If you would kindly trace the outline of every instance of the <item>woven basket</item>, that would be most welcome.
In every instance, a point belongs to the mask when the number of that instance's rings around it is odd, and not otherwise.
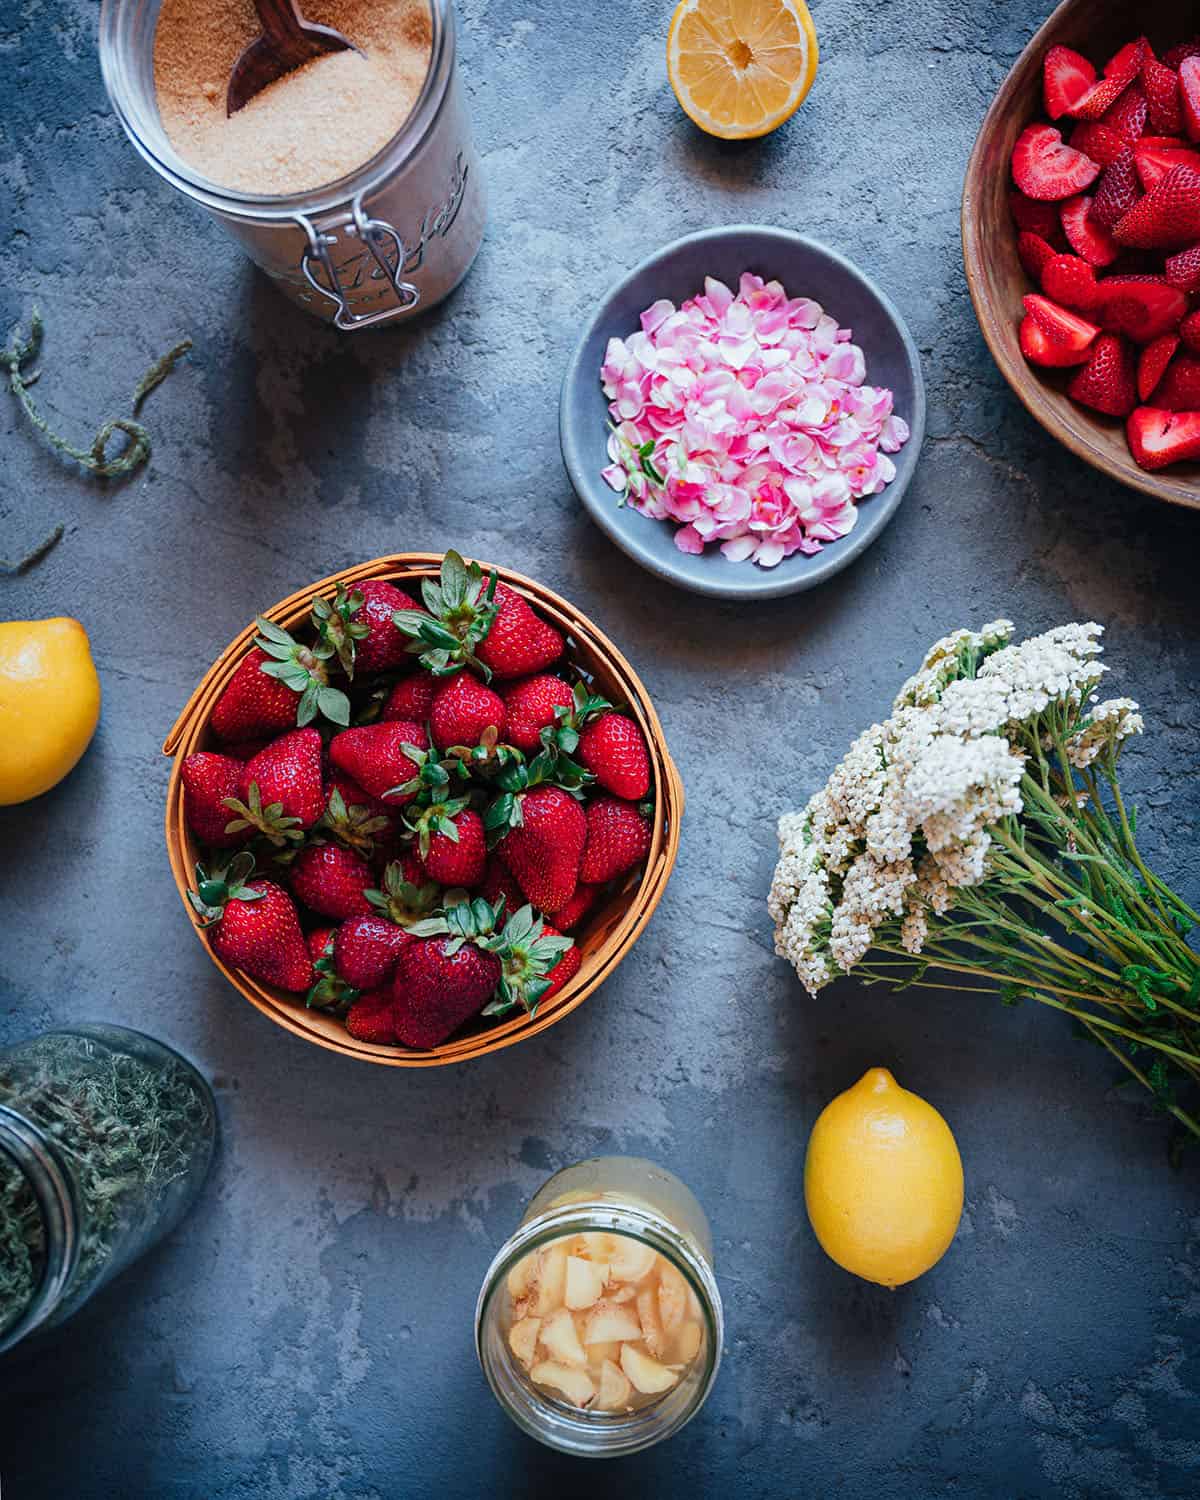
[[[269,1018],[300,1037],[343,1055],[392,1067],[434,1067],[484,1056],[544,1031],[581,1004],[611,974],[635,942],[659,902],[676,859],[684,801],[682,783],[667,748],[660,722],[640,678],[610,640],[566,600],[522,575],[498,567],[499,578],[523,596],[568,638],[568,657],[593,676],[598,690],[617,706],[625,706],[643,730],[650,752],[655,817],[650,851],[642,871],[634,871],[604,907],[592,908],[577,939],[582,959],[579,973],[532,1018],[522,1013],[497,1023],[475,1022],[436,1049],[421,1051],[363,1043],[352,1038],[338,1019],[306,1008],[301,998],[255,980],[222,962],[196,928],[213,962],[239,992]],[[217,747],[208,723],[212,709],[258,632],[251,624],[222,652],[194,692],[162,748],[174,760],[167,793],[166,838],[173,875],[186,911],[193,917],[186,897],[200,850],[184,818],[181,764],[193,752]],[[380,558],[333,574],[282,601],[263,613],[286,629],[295,629],[306,621],[314,594],[332,596],[339,581],[350,585],[381,577],[413,591],[424,577],[437,577],[441,559],[438,554],[406,553]]]

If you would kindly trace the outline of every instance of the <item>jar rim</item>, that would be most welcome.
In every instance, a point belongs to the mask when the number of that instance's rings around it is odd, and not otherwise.
[[[659,1213],[649,1208],[599,1196],[544,1210],[518,1227],[497,1253],[486,1271],[476,1305],[475,1336],[477,1357],[495,1397],[515,1423],[535,1439],[576,1456],[614,1457],[634,1453],[675,1434],[701,1409],[715,1382],[723,1353],[724,1323],[722,1300],[711,1265],[686,1234]],[[484,1342],[498,1295],[510,1270],[528,1253],[554,1240],[594,1229],[633,1238],[662,1254],[683,1276],[698,1297],[705,1320],[704,1367],[699,1379],[661,1429],[653,1418],[686,1390],[682,1384],[654,1403],[631,1414],[581,1413],[544,1395],[513,1372],[512,1392],[519,1391],[528,1409],[519,1409],[498,1381]]]
[[[28,1183],[38,1206],[45,1246],[41,1276],[24,1312],[6,1327],[0,1326],[0,1354],[7,1352],[43,1324],[59,1304],[74,1275],[80,1255],[78,1208],[71,1182],[55,1154],[49,1135],[38,1125],[9,1105],[0,1104],[0,1152],[9,1158]]]
[[[173,149],[159,125],[166,150],[151,143],[132,104],[133,92],[117,41],[121,11],[135,0],[101,0],[99,27],[99,56],[105,89],[121,126],[140,155],[167,181],[197,203],[232,217],[258,221],[293,221],[297,215],[318,216],[345,210],[356,197],[367,198],[415,152],[431,131],[447,99],[455,57],[455,29],[450,0],[427,0],[433,24],[430,59],[421,91],[399,128],[370,158],[336,180],[292,193],[262,194],[225,187],[193,170]]]

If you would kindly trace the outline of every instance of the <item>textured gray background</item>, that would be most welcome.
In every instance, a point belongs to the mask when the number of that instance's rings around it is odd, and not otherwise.
[[[41,401],[78,438],[125,402],[146,363],[186,331],[197,350],[146,408],[157,446],[149,471],[105,490],[51,457],[3,397],[2,552],[21,548],[63,517],[70,534],[35,573],[0,583],[0,609],[12,617],[75,613],[91,631],[106,696],[100,733],[80,769],[50,797],[1,814],[0,1028],[11,1039],[71,1018],[106,1017],[144,1027],[187,1050],[217,1082],[224,1154],[203,1201],[183,1229],[47,1345],[12,1357],[0,1374],[0,1478],[19,1500],[425,1497],[636,1495],[1094,1497],[1186,1496],[1200,1490],[1200,1212],[1195,1161],[1176,1175],[1165,1164],[1165,1129],[1055,1014],[936,991],[889,996],[845,982],[813,1004],[773,954],[764,905],[777,811],[807,794],[940,632],[1006,612],[1030,630],[1089,616],[1108,624],[1114,688],[1142,698],[1152,732],[1127,758],[1154,859],[1196,899],[1197,521],[1112,487],[1062,452],[1023,414],[988,360],[965,291],[956,226],[960,179],[977,119],[1044,7],[982,0],[813,5],[825,57],[810,102],[773,140],[730,148],[700,137],[679,114],[663,79],[667,0],[600,7],[543,0],[461,0],[463,65],[492,198],[491,230],[476,270],[452,304],[411,331],[343,339],[306,321],[134,156],[108,110],[97,73],[94,0],[6,0],[0,22],[0,309],[6,328],[39,298],[49,327]],[[653,923],[614,980],[547,1037],[472,1066],[416,1076],[342,1062],[275,1029],[223,984],[188,929],[162,851],[163,735],[212,656],[258,608],[342,564],[386,551],[449,545],[532,572],[577,601],[626,649],[653,691],[690,798],[679,867]],[[804,229],[855,258],[898,301],[922,350],[931,393],[930,432],[915,486],[883,541],[823,591],[755,609],[719,608],[647,581],[584,520],[561,472],[555,437],[557,381],[581,319],[612,277],[670,237],[711,223],[758,220]],[[645,1153],[680,1171],[711,1212],[728,1315],[727,1361],[706,1411],[672,1444],[603,1472],[567,1463],[521,1437],[494,1405],[473,1360],[470,1316],[481,1272],[549,1170],[609,1148]],[[954,1125],[965,1161],[968,1205],[957,1241],[934,1272],[895,1295],[855,1282],[822,1257],[804,1218],[800,1178],[806,1133],[823,1103],[876,1062],[934,1101]]]

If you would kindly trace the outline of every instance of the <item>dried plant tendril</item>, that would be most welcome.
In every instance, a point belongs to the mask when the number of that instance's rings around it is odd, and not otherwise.
[[[32,310],[29,338],[23,339],[19,330],[15,333],[12,345],[0,351],[0,369],[7,371],[10,388],[22,406],[29,420],[55,450],[78,463],[100,479],[128,475],[149,459],[152,449],[151,438],[146,428],[134,419],[146,397],[163,381],[177,362],[192,346],[191,339],[184,339],[165,354],[144,374],[135,389],[132,404],[133,416],[108,419],[98,429],[89,449],[79,449],[53,431],[34,405],[29,390],[39,377],[39,371],[26,373],[23,367],[40,354],[43,335],[43,322],[37,305]],[[118,430],[126,435],[130,442],[114,457],[108,457],[108,444]]]
[[[114,1258],[138,1253],[148,1242],[144,1233],[159,1221],[171,1187],[189,1174],[212,1131],[210,1104],[189,1067],[172,1056],[157,1065],[84,1035],[51,1032],[0,1057],[0,1103],[17,1111],[47,1135],[75,1181],[80,1216],[81,1248],[77,1269],[63,1299],[64,1309],[82,1299],[109,1269]],[[12,1158],[0,1150],[0,1333],[25,1312],[39,1285],[46,1258],[44,1225],[30,1182]]]

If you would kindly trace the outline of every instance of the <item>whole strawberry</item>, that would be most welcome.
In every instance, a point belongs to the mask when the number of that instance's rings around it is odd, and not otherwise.
[[[342,923],[333,939],[333,961],[337,974],[347,983],[362,991],[375,990],[390,980],[402,948],[411,940],[406,930],[385,917],[371,915],[353,917]]]
[[[579,762],[593,773],[599,786],[616,796],[629,801],[638,801],[648,794],[650,783],[650,761],[645,739],[636,723],[626,715],[615,712],[607,712],[592,720],[581,731],[577,754]]]
[[[555,724],[558,710],[570,711],[573,704],[572,690],[562,678],[548,674],[538,674],[515,682],[504,691],[505,717],[504,732],[507,742],[527,753],[535,753],[540,747],[541,731]]]
[[[434,1048],[480,1011],[496,990],[503,972],[500,957],[483,945],[494,940],[494,914],[485,902],[475,901],[448,910],[444,919],[419,925],[418,935],[401,950],[393,981],[394,1019],[397,1037],[409,1047]],[[443,933],[426,931],[442,927]]]
[[[519,824],[510,828],[502,843],[503,858],[519,884],[527,900],[544,913],[554,913],[567,903],[574,893],[579,876],[579,868],[588,829],[587,819],[578,802],[558,786],[536,786],[517,797]]]
[[[598,798],[588,805],[586,813],[587,836],[579,871],[579,880],[588,885],[602,884],[619,876],[643,861],[650,850],[651,828],[636,806],[614,798]]]
[[[242,763],[229,756],[212,752],[195,752],[183,761],[180,774],[184,790],[184,811],[188,826],[200,841],[214,848],[234,847],[247,840],[242,831],[226,832],[226,826],[237,817],[226,804],[226,799],[236,797],[242,768]]]
[[[332,959],[334,939],[338,929],[332,926],[323,926],[312,929],[306,936],[305,943],[314,964],[323,959]]]
[[[582,961],[582,955],[578,946],[574,944],[562,953],[557,962],[545,975],[549,985],[541,998],[544,1003],[560,992],[565,986],[579,971]],[[549,938],[562,937],[560,930],[546,922],[543,927],[543,936]]]
[[[506,911],[511,912],[519,908],[525,899],[520,887],[498,851],[493,851],[487,858],[484,876],[479,888],[480,895],[493,907],[504,897]]]
[[[351,1006],[345,1020],[346,1030],[355,1040],[374,1045],[395,1045],[397,1039],[394,1021],[394,1004],[389,987],[362,996]]]
[[[483,820],[478,813],[469,808],[464,808],[450,817],[439,820],[437,831],[432,831],[419,856],[426,878],[448,888],[458,887],[471,889],[482,883],[487,863],[486,835]]]
[[[565,642],[560,633],[541,619],[525,599],[503,583],[497,583],[495,594],[497,613],[487,634],[476,650],[477,659],[498,679],[505,680],[541,672],[562,657]]]
[[[539,1003],[562,986],[553,979],[562,963],[573,953],[579,956],[573,941],[549,925],[527,903],[513,913],[493,942],[501,962],[501,975],[497,997],[483,1012],[488,1016],[505,1014],[519,1005],[531,1014],[536,1014]],[[577,961],[573,968],[569,963],[562,974],[561,984],[579,967]]]
[[[569,932],[578,926],[595,904],[600,894],[596,886],[580,884],[572,898],[555,913],[555,927],[562,932]]]
[[[505,701],[467,670],[453,676],[440,687],[433,702],[429,717],[430,728],[434,744],[440,749],[447,750],[454,746],[477,746],[489,728],[495,729],[499,738],[503,736],[505,721]]]
[[[214,706],[210,721],[214,733],[223,740],[239,741],[259,736],[273,736],[295,726],[297,721],[298,697],[291,688],[277,678],[266,674],[263,668],[271,664],[271,659],[256,646],[244,658]]]
[[[320,735],[314,728],[295,729],[279,737],[242,766],[237,795],[230,816],[241,821],[247,834],[264,833],[275,843],[297,842],[301,833],[314,825],[325,813],[326,797],[322,775],[323,744]]]
[[[422,669],[396,683],[384,703],[380,715],[381,721],[409,720],[424,724],[429,718],[435,698],[445,679],[436,677],[429,671]]]
[[[348,729],[334,736],[328,749],[333,764],[352,778],[371,795],[384,800],[389,807],[405,805],[415,793],[398,793],[385,797],[387,793],[412,779],[420,765],[405,752],[406,745],[422,750],[427,749],[428,741],[425,729],[415,722],[399,720]]]
[[[393,616],[398,611],[420,611],[420,607],[412,597],[386,580],[369,580],[356,586],[352,596],[361,602],[348,614],[352,627],[365,628],[367,634],[353,638],[353,671],[362,674],[394,669],[409,663],[408,638],[394,625]]]
[[[216,955],[227,964],[241,969],[250,977],[294,993],[307,990],[314,981],[313,966],[291,897],[278,885],[265,879],[251,879],[254,867],[253,856],[246,852],[236,855],[229,865],[209,875],[197,867],[197,889],[188,895]]]
[[[360,855],[336,843],[309,845],[299,851],[290,867],[289,876],[292,891],[309,910],[337,920],[371,914],[372,906],[364,893],[375,886],[375,879],[369,865]]]

